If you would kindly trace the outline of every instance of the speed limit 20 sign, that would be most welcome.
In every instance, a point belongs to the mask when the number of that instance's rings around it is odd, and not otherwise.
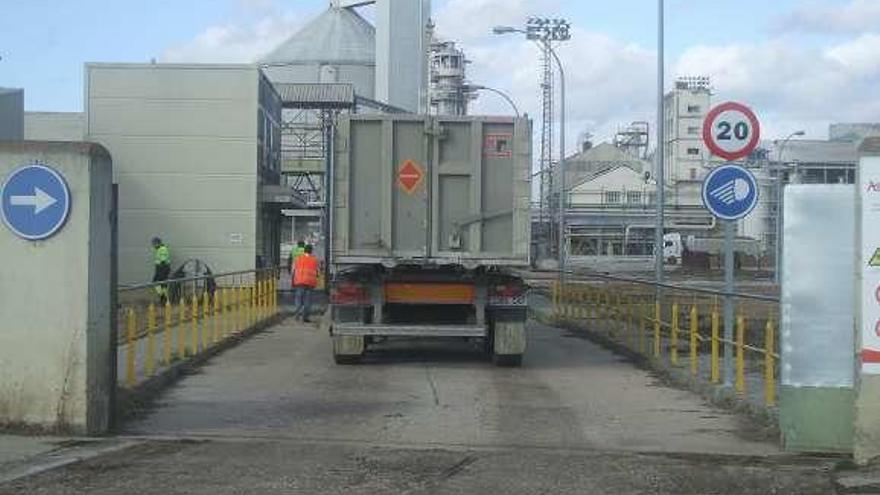
[[[734,102],[727,102],[714,107],[705,118],[703,126],[703,139],[712,154],[729,161],[733,161],[746,157],[757,147],[760,137],[760,126],[757,118],[753,111],[744,105]]]

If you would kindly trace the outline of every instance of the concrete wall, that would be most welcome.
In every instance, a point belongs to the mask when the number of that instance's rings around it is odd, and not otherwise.
[[[149,281],[152,275],[150,240],[152,236],[161,236],[171,247],[174,267],[191,258],[203,259],[215,272],[254,269],[258,240],[258,90],[260,82],[260,71],[252,65],[87,64],[85,72],[86,102],[86,128],[88,140],[103,144],[114,157],[115,179],[119,185],[119,284],[131,284]]]
[[[14,89],[0,88],[0,140],[21,140],[24,136],[24,125],[23,121],[24,109],[24,91],[21,89]]]
[[[31,140],[56,141],[82,141],[86,135],[84,114],[79,112],[24,112],[24,139]]]
[[[99,146],[81,143],[50,143],[21,141],[14,143],[0,143],[0,177],[6,177],[13,169],[37,161],[53,168],[65,178],[71,191],[71,209],[67,223],[52,237],[37,243],[21,239],[5,226],[0,226],[0,258],[5,262],[0,281],[0,424],[23,425],[79,434],[105,432],[109,425],[112,378],[110,360],[116,344],[111,340],[111,245],[112,169],[109,154]]]

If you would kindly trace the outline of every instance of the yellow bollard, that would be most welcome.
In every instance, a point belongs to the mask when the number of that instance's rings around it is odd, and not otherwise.
[[[198,296],[194,294],[191,300],[190,327],[191,329],[190,354],[195,356],[199,350],[199,328],[198,324],[199,314],[199,300]]]
[[[719,339],[720,327],[720,317],[717,304],[713,306],[711,318],[711,383],[719,383],[721,379],[720,374],[720,343]]]
[[[655,299],[654,308],[654,313],[653,328],[654,332],[653,349],[653,354],[655,358],[659,359],[661,356],[661,308],[659,299]]]
[[[221,309],[221,289],[215,289],[213,296],[213,312],[212,316],[213,338],[212,343],[216,345],[221,340],[221,329],[220,327],[221,323],[220,319]]]
[[[173,309],[170,301],[166,301],[164,309],[163,326],[163,364],[166,366],[170,365],[171,361],[172,340],[171,327],[172,329],[171,322]]]
[[[640,304],[639,325],[638,348],[640,354],[645,354],[645,335],[647,331],[647,320],[649,317],[650,312],[648,304]]]
[[[765,358],[764,367],[765,374],[764,378],[765,384],[765,406],[775,406],[776,402],[775,361],[774,363],[775,339],[775,331],[772,319],[768,319],[765,330]]]
[[[263,286],[263,280],[257,280],[255,287],[255,317],[254,319],[256,324],[262,320],[262,308]]]
[[[228,334],[229,326],[228,320],[226,316],[228,312],[228,304],[229,300],[228,295],[228,288],[225,287],[220,289],[218,295],[220,303],[219,307],[220,333],[220,338],[225,339]]]
[[[245,294],[245,290],[244,286],[238,287],[237,306],[238,315],[237,326],[237,332],[243,331],[246,325],[246,313],[244,301]]]
[[[746,389],[745,376],[744,350],[745,340],[745,318],[741,315],[737,317],[736,326],[736,374],[735,389],[740,394],[744,394]]]
[[[678,352],[679,318],[679,307],[677,302],[672,303],[671,326],[670,351],[670,359],[673,366],[679,365]]]
[[[697,305],[695,303],[690,310],[690,340],[689,344],[690,362],[690,371],[692,376],[696,377],[698,374],[698,343],[699,323],[698,318],[699,318]]]
[[[155,370],[155,351],[156,312],[155,306],[152,302],[148,307],[147,312],[147,345],[145,359],[145,373],[147,377],[153,377]]]
[[[274,317],[277,312],[277,279],[274,275],[270,283],[271,294],[271,315]]]
[[[127,312],[126,327],[126,369],[125,380],[127,388],[132,388],[136,383],[136,315],[133,309],[129,308]]]
[[[276,278],[273,278],[272,287],[272,302],[273,316],[277,314],[278,306],[278,280],[276,275]]]
[[[186,314],[186,306],[185,299],[182,294],[179,301],[179,318],[177,328],[177,355],[178,359],[184,359],[186,355],[186,351],[185,347],[186,341],[186,328],[185,324]]]
[[[202,296],[202,319],[201,332],[202,348],[203,350],[208,348],[210,344],[211,334],[209,322],[211,307],[209,295],[207,291],[205,291]]]
[[[248,327],[252,327],[256,322],[256,291],[255,286],[248,287],[249,301],[249,314]]]

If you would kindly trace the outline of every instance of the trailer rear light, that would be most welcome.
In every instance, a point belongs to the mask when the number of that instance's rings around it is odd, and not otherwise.
[[[509,283],[505,284],[499,284],[490,286],[488,292],[489,306],[519,306],[526,305],[526,298],[525,289],[523,285],[516,283]]]
[[[348,282],[344,282],[333,286],[330,293],[330,298],[331,304],[338,305],[365,305],[370,304],[370,299],[369,294],[365,286],[356,283]]]

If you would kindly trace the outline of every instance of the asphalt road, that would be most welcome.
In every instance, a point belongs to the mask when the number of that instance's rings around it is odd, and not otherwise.
[[[661,385],[652,376],[576,335],[535,324],[529,328],[529,349],[522,369],[494,368],[473,345],[463,342],[382,344],[362,366],[335,366],[331,360],[328,336],[313,328],[287,324],[272,329],[229,351],[167,392],[147,414],[125,426],[125,436],[142,440],[133,447],[1,486],[0,493],[192,493],[196,494],[269,493],[701,493],[833,493],[828,460],[791,458],[780,453],[774,443],[756,438],[747,421],[707,405],[690,393]]]

